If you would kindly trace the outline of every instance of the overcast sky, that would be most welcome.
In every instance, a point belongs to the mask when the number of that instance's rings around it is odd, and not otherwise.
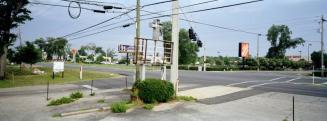
[[[266,34],[269,27],[274,24],[287,24],[293,33],[292,38],[301,37],[308,41],[313,41],[311,50],[320,50],[320,35],[318,32],[319,26],[318,22],[322,13],[327,17],[327,0],[263,0],[265,1],[244,5],[190,14],[180,15],[181,19],[186,17],[192,20],[225,27],[244,30],[252,32]],[[32,41],[41,37],[59,37],[76,31],[92,25],[120,14],[118,13],[108,13],[104,14],[91,12],[83,9],[81,15],[78,19],[73,19],[69,17],[67,8],[47,6],[37,5],[29,5],[29,8],[32,12],[32,16],[34,19],[21,26],[22,38],[25,41]],[[208,26],[200,25],[191,23],[201,40],[205,42],[206,51],[207,55],[216,56],[217,54],[225,56],[237,56],[238,52],[238,43],[242,41],[246,41],[250,43],[250,54],[256,55],[256,35],[215,28]],[[79,48],[81,45],[85,45],[89,43],[93,43],[104,48],[110,48],[117,49],[117,44],[132,44],[135,33],[135,26],[131,26],[127,28],[121,28],[95,35],[79,39],[69,41],[73,47]],[[183,13],[184,12],[232,4],[249,1],[251,0],[221,0],[213,3],[182,9]],[[153,20],[148,20],[141,23],[141,35],[145,38],[152,38],[152,31],[148,24]],[[287,55],[299,55],[299,51],[302,51],[302,56],[307,56],[307,51],[308,42],[303,45],[294,49],[287,50]],[[265,36],[260,37],[260,56],[264,56],[270,46]],[[100,0],[106,2],[119,3],[131,8],[135,7],[136,0]],[[171,3],[142,8],[148,11],[158,11],[171,9]],[[60,0],[30,0],[33,2],[37,2],[67,5],[69,4]],[[180,0],[180,6],[188,5],[209,0]],[[141,4],[143,5],[155,2],[165,1],[163,0],[141,0]],[[102,25],[105,25],[127,19],[127,15],[119,18]],[[187,22],[181,21],[181,27],[188,29],[191,25]],[[82,7],[101,9],[100,7],[82,5]],[[161,18],[161,21],[167,21],[172,18]],[[134,17],[136,12],[131,12],[130,16]],[[89,33],[104,30],[102,29],[97,29]],[[69,38],[68,40],[75,37],[83,36],[83,34]],[[202,48],[198,55],[203,55]],[[147,14],[144,11],[140,14]],[[168,14],[172,12],[161,13]],[[129,20],[127,23],[133,22]],[[113,27],[113,26],[104,29]]]

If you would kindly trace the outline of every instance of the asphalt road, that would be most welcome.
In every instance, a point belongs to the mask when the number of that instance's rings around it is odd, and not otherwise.
[[[315,83],[320,85],[312,85],[312,77],[304,76],[302,74],[308,72],[293,72],[289,71],[285,72],[271,72],[259,71],[261,72],[254,71],[240,72],[242,71],[226,72],[209,72],[187,71],[180,70],[179,73],[180,86],[181,86],[180,90],[217,85],[232,86],[246,88],[252,88],[252,91],[240,92],[231,96],[230,99],[226,99],[223,97],[225,101],[238,99],[266,92],[280,92],[292,94],[297,94],[313,96],[322,97],[327,97],[327,87],[326,85],[327,79],[319,78],[315,78]],[[126,79],[128,80],[127,86],[131,86],[133,83],[134,74],[133,70],[126,70],[109,68],[104,66],[88,66],[84,65],[84,70],[94,70],[99,71],[116,73],[127,76],[127,78],[123,77],[121,78],[98,80],[94,81],[94,87],[98,89],[105,89],[122,88],[126,86]],[[77,86],[69,87],[65,87],[51,90],[52,92],[61,91],[66,91],[80,89],[89,89],[84,85],[90,85],[90,81],[86,82],[82,82],[74,84],[72,84]],[[0,96],[6,96],[24,94],[33,94],[44,93],[44,88],[29,91],[13,92],[0,91]],[[146,76],[150,78],[160,78],[160,71],[152,71],[146,73]],[[75,64],[66,64],[64,68],[79,68],[79,65]],[[208,101],[203,103],[213,103],[212,101],[218,99],[208,99]],[[52,66],[49,64],[41,64],[47,66]],[[167,75],[168,80],[170,75]],[[169,74],[169,69],[167,73]]]

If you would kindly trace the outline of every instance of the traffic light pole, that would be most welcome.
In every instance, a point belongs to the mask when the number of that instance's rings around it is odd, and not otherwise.
[[[172,40],[173,44],[172,53],[173,51],[172,57],[172,61],[170,75],[170,80],[174,85],[175,90],[175,94],[177,94],[178,90],[178,64],[179,46],[179,2],[180,1],[176,0],[172,2]]]
[[[258,65],[257,71],[260,71],[260,67],[259,54],[259,43],[260,43],[259,39],[261,35],[262,34],[258,34],[257,37],[257,58],[256,56],[257,60],[256,58],[257,62],[257,67]]]
[[[321,31],[320,29],[321,35],[321,77],[324,77],[324,68],[325,70],[324,61],[324,43],[323,39],[324,35],[323,37],[324,31],[324,26],[323,25],[325,20],[323,14],[321,17],[321,23],[320,21],[321,27]]]

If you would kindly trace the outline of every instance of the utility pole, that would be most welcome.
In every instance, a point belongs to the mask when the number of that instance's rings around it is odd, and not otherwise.
[[[204,49],[203,54],[204,59],[203,60],[203,71],[206,71],[206,49],[204,45],[203,46],[203,51]]]
[[[256,56],[257,64],[258,66],[257,71],[260,71],[260,67],[259,56],[259,39],[261,35],[262,34],[257,34],[257,58]]]
[[[299,51],[300,55],[300,57],[299,55],[301,61],[302,57],[302,51]]]
[[[175,94],[177,94],[178,90],[178,67],[179,43],[179,2],[180,1],[176,0],[172,2],[172,38],[173,46],[172,53],[173,51],[172,57],[172,61],[170,75],[170,80],[174,85],[175,90]]]
[[[321,35],[321,76],[324,77],[324,67],[325,69],[324,62],[324,43],[323,39],[324,41],[323,37],[324,31],[324,26],[323,25],[326,20],[325,21],[323,14],[321,17],[321,22],[320,20],[321,27],[320,31]]]
[[[312,46],[311,42],[309,45],[308,43],[308,55],[307,59],[310,64],[310,46]]]
[[[137,0],[136,7],[136,35],[135,42],[136,40],[135,45],[136,46],[135,49],[136,49],[135,54],[136,67],[136,71],[135,75],[136,81],[137,81],[141,80],[140,75],[140,71],[139,56],[139,47],[140,39],[139,41],[140,35],[140,0]]]

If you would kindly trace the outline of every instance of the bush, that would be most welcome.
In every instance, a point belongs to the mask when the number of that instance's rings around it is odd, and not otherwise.
[[[152,110],[154,108],[154,104],[145,104],[143,108],[147,110]]]
[[[74,99],[67,97],[62,97],[62,98],[54,100],[51,100],[49,104],[46,106],[52,106],[64,104],[67,104],[76,101]]]
[[[83,93],[82,93],[78,91],[76,92],[74,92],[70,94],[70,98],[74,99],[78,99],[83,97]]]
[[[126,112],[129,107],[127,102],[123,101],[124,102],[118,102],[111,104],[111,111],[114,113],[121,113]]]
[[[174,95],[174,89],[173,84],[167,81],[156,79],[147,79],[145,80],[140,82],[137,86],[137,87],[139,91],[138,95],[143,102],[146,103],[162,102],[166,102],[169,99]]]

